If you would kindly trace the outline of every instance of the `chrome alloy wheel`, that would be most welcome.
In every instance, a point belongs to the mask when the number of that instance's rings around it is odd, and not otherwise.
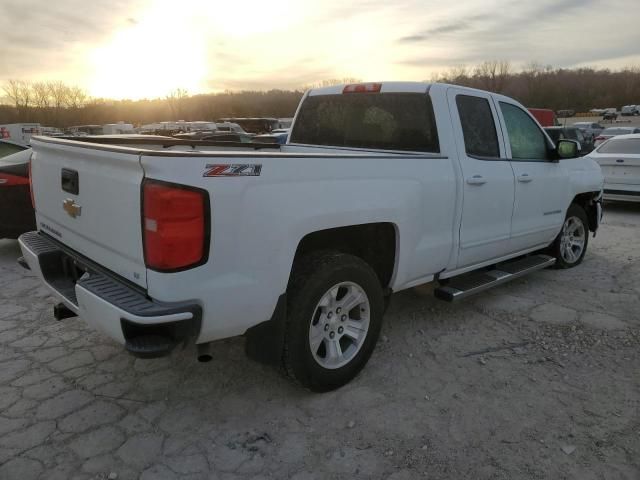
[[[342,282],[333,286],[322,296],[315,309],[310,323],[309,334],[309,343],[311,352],[316,362],[322,367],[328,369],[337,369],[347,364],[357,355],[365,341],[369,329],[370,317],[370,303],[365,291],[358,285],[352,282]]]
[[[570,264],[574,263],[580,259],[584,249],[586,241],[586,231],[583,223],[578,217],[574,216],[567,218],[563,226],[560,242],[560,253],[564,261]]]

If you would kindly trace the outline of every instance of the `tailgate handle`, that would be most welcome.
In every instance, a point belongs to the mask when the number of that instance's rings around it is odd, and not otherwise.
[[[616,162],[619,163],[624,163],[624,160],[622,159],[617,159]]]
[[[79,194],[79,180],[77,171],[71,169],[63,168],[61,171],[61,188],[66,192],[77,195]]]

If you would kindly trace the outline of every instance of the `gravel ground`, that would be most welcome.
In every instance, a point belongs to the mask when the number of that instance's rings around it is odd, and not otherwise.
[[[52,316],[52,299],[33,276],[25,273],[14,263],[19,251],[15,241],[0,241],[0,480],[59,479],[261,479],[369,479],[639,479],[640,472],[640,206],[607,205],[605,223],[580,267],[567,271],[546,270],[452,306],[433,298],[430,286],[396,294],[386,317],[381,342],[363,373],[347,387],[324,395],[312,394],[295,387],[273,370],[244,357],[242,338],[217,343],[212,363],[198,365],[192,348],[158,360],[134,360],[110,340],[87,328],[81,318],[56,322]]]

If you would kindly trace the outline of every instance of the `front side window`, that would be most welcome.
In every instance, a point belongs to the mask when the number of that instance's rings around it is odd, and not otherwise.
[[[466,95],[456,95],[456,101],[462,128],[465,144],[466,153],[471,156],[475,156],[491,158],[497,158],[500,156],[498,140],[493,115],[488,100],[484,98]]]
[[[439,143],[432,104],[429,95],[414,93],[346,93],[348,94],[308,96],[301,107],[290,137],[291,143],[344,147],[428,152],[439,153]]]
[[[549,149],[546,138],[540,129],[531,117],[520,108],[511,104],[500,102],[500,106],[506,126],[511,148],[512,155],[512,159],[516,160],[539,161],[546,161],[549,157]]]

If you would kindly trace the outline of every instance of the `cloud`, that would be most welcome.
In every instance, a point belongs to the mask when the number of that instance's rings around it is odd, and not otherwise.
[[[419,80],[426,78],[434,71],[462,64],[473,65],[489,59],[507,59],[518,65],[534,60],[559,67],[602,62],[613,65],[637,54],[637,0],[539,0],[535,2],[516,0],[484,0],[481,7],[476,0],[462,0],[449,4],[434,0],[351,0],[326,0],[319,4],[310,0],[290,0],[285,9],[277,2],[273,4],[275,25],[248,7],[238,14],[228,10],[222,11],[212,0],[182,0],[176,8],[176,3],[145,0],[111,0],[107,3],[81,0],[2,0],[0,19],[0,84],[10,78],[30,80],[51,79],[90,84],[88,78],[103,78],[101,70],[95,66],[95,52],[112,44],[115,33],[130,30],[142,30],[156,21],[148,12],[162,10],[168,20],[166,29],[160,25],[157,37],[142,36],[130,44],[113,49],[112,62],[117,64],[126,53],[133,71],[151,54],[162,56],[164,44],[185,40],[175,37],[174,26],[196,33],[197,42],[179,45],[178,58],[149,65],[148,77],[179,68],[186,55],[201,47],[203,54],[197,58],[205,64],[202,85],[206,89],[244,89],[295,88],[323,79],[346,77]]]

